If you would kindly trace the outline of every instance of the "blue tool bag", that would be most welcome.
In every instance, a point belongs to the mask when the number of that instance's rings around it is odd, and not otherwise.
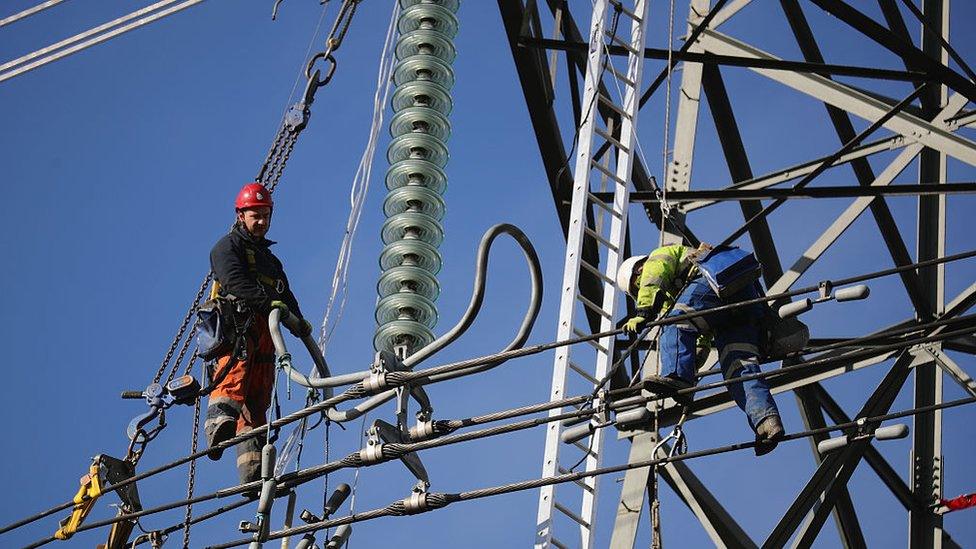
[[[222,305],[218,300],[214,299],[206,302],[197,308],[197,354],[203,361],[211,361],[226,353],[230,348],[233,342],[233,328],[228,325],[229,315],[222,310]]]
[[[731,246],[719,246],[711,250],[705,255],[695,260],[696,265],[704,278],[719,298],[726,299],[746,287],[754,283],[759,277],[763,268],[753,253]]]

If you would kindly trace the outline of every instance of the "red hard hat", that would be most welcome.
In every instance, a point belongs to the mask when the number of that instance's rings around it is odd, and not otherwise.
[[[235,208],[239,210],[264,206],[273,207],[271,194],[261,183],[250,183],[243,186],[237,196],[235,203]]]

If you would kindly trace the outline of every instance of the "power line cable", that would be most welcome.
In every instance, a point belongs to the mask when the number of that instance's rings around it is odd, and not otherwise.
[[[692,459],[754,448],[757,444],[754,440],[661,458],[656,458],[586,471],[564,474],[456,493],[425,493],[422,497],[399,500],[385,507],[289,529],[273,532],[267,537],[267,541],[298,534],[313,532],[325,528],[360,522],[388,516],[403,516],[423,513],[436,510],[455,502],[468,501],[539,488],[545,486],[577,481],[586,478]],[[968,397],[944,403],[910,409],[899,412],[865,418],[840,424],[785,435],[779,442],[796,440],[830,432],[861,428],[864,424],[875,425],[885,421],[976,403],[976,397]],[[227,549],[247,544],[252,540],[248,539],[210,546],[206,549]]]
[[[581,409],[559,415],[543,417],[461,434],[410,443],[384,445],[381,459],[366,462],[360,452],[355,452],[342,459],[281,476],[279,486],[281,493],[338,469],[367,466],[399,458],[408,453],[518,431],[551,422],[595,415],[599,410]],[[894,349],[905,349],[916,345],[972,333],[972,327],[923,338],[907,339],[896,344],[845,355],[814,360],[804,364],[773,370],[756,375],[742,376],[696,388],[696,392],[735,383],[745,379],[778,377],[800,369],[829,365],[871,355],[881,354]],[[212,493],[143,510],[80,526],[78,532],[94,529],[125,520],[131,520],[179,507],[247,492],[260,486],[261,480],[222,489]],[[591,396],[584,395],[553,402],[546,402],[461,420],[437,422],[442,432],[450,432],[449,429],[486,423],[556,408],[585,403]],[[626,405],[608,398],[608,408],[615,410],[637,406],[661,398],[653,395],[627,400]],[[633,394],[638,388],[624,388],[610,391],[609,396],[615,397]],[[30,547],[39,547],[55,538],[39,541]],[[120,488],[120,484],[104,488],[105,492]],[[950,319],[930,324],[946,324]],[[258,428],[254,431],[260,433],[264,428]],[[970,321],[975,317],[971,316],[965,318]]]
[[[405,383],[427,384],[441,379],[429,379],[437,375],[468,370],[473,367],[494,362],[536,354],[556,348],[619,334],[623,331],[618,329],[568,340],[545,343],[452,363],[418,372],[395,372],[395,374],[413,374]],[[685,321],[692,318],[754,304],[819,291],[820,285],[799,289],[704,310],[685,313],[648,323],[650,327]],[[976,250],[966,252],[832,281],[835,286],[852,284],[927,266],[952,262],[976,256]],[[341,394],[292,413],[271,423],[276,428],[320,412],[343,402],[368,395],[360,383]],[[115,484],[103,487],[102,493],[110,492],[199,458],[208,453],[204,450],[157,467]],[[816,363],[812,362],[701,386],[680,391],[681,395],[718,387],[738,381],[778,375],[798,369],[826,363],[821,361]],[[71,500],[60,505],[4,527],[0,530],[1,534],[69,508],[74,504]],[[262,427],[241,434],[218,445],[223,450],[239,443],[261,434],[266,428]],[[964,330],[927,338],[913,343],[929,342],[965,334]],[[878,354],[882,348],[900,348],[896,345],[873,348],[862,355]],[[849,354],[830,361],[848,360],[855,355]]]
[[[205,0],[186,0],[181,3],[171,6],[176,0],[163,0],[152,5],[54,44],[31,53],[22,57],[0,65],[0,78],[1,82],[106,41],[115,37],[196,5]],[[163,7],[167,8],[132,22],[135,18]],[[121,26],[116,26],[128,21],[132,21]],[[106,32],[102,32],[113,27],[118,27]],[[35,62],[26,62],[39,57]]]
[[[64,0],[48,0],[31,8],[29,8],[0,20],[0,27],[2,27],[38,13],[63,2]]]

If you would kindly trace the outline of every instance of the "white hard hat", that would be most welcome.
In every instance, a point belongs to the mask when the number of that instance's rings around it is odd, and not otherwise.
[[[630,294],[631,290],[630,286],[630,282],[634,274],[635,267],[647,258],[646,254],[645,255],[633,256],[625,260],[621,265],[618,270],[616,278],[616,284],[619,290],[624,292]]]

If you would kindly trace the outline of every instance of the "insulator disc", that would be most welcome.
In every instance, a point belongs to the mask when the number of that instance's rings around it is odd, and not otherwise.
[[[456,56],[456,50],[451,40],[437,31],[419,30],[401,36],[396,45],[396,58],[401,61],[410,57],[420,55],[431,55],[449,65],[453,62]]]
[[[380,266],[383,272],[399,265],[416,266],[425,270],[435,276],[441,268],[442,262],[441,256],[436,248],[421,240],[400,240],[386,245],[381,252],[380,261]]]
[[[383,324],[397,320],[414,320],[429,328],[433,328],[436,324],[438,318],[436,306],[433,302],[418,294],[406,293],[396,293],[381,299],[377,306],[375,316],[378,323]]]
[[[434,30],[450,38],[454,38],[458,30],[458,19],[449,9],[432,3],[417,3],[403,10],[398,20],[398,29],[401,35],[418,30]]]
[[[449,158],[449,154],[446,146],[442,141],[431,135],[418,133],[411,133],[396,137],[391,141],[388,148],[387,157],[390,164],[409,159],[427,160],[441,167],[445,166]]]
[[[440,289],[436,278],[425,270],[418,267],[406,266],[400,266],[389,269],[381,275],[377,284],[377,291],[381,298],[403,291],[404,286],[408,286],[415,293],[421,295],[433,301],[438,298]]]
[[[447,178],[442,169],[433,163],[417,159],[407,159],[392,165],[388,170],[386,176],[386,187],[391,190],[409,185],[420,184],[442,195],[447,186]]]
[[[398,86],[411,82],[433,82],[440,85],[445,89],[451,89],[454,84],[454,73],[451,67],[432,55],[414,55],[401,61],[394,67],[394,83]]]
[[[408,185],[394,190],[389,193],[384,203],[384,211],[387,217],[391,217],[407,212],[410,207],[419,208],[419,212],[427,215],[439,221],[443,218],[446,208],[443,198],[438,194],[428,188],[417,185]]]
[[[445,117],[433,109],[421,107],[410,107],[399,112],[392,119],[390,123],[390,132],[393,137],[410,133],[418,133],[427,134],[446,142],[450,135],[450,123]]]
[[[408,241],[415,240],[420,240],[437,248],[442,242],[444,237],[443,230],[438,220],[425,214],[408,212],[388,218],[381,228],[383,242],[387,244],[402,240]],[[411,237],[409,232],[415,232],[415,236]]]
[[[441,85],[431,81],[415,81],[398,86],[392,97],[392,104],[394,112],[398,112],[410,107],[423,106],[433,109],[446,117],[451,112],[453,105],[448,91]]]
[[[459,0],[400,0],[400,5],[403,10],[405,10],[412,6],[419,4],[429,5],[433,4],[446,8],[452,12],[457,12],[459,5]]]
[[[377,350],[385,350],[392,351],[399,342],[400,338],[405,335],[413,338],[413,350],[423,348],[434,340],[434,336],[430,329],[415,321],[398,320],[383,325],[378,328],[374,340],[374,348]]]

